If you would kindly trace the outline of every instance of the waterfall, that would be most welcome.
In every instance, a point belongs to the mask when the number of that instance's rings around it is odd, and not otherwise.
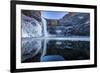
[[[48,35],[47,28],[47,24],[46,20],[42,17],[41,17],[43,24],[43,31],[44,37],[47,37]]]

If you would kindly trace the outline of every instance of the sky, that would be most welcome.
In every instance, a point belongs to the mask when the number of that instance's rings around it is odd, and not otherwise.
[[[68,14],[68,12],[63,12],[51,11],[42,11],[41,14],[42,17],[49,19],[55,19],[59,20],[60,19],[66,14]]]

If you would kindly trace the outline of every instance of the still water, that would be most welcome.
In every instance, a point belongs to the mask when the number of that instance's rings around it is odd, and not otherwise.
[[[60,38],[56,39],[58,38],[54,39],[48,38],[49,39],[39,38],[22,38],[21,49],[21,61],[22,63],[33,62],[41,62],[56,61],[65,61],[69,60],[67,61],[72,60],[83,60],[90,59],[90,43],[89,38],[82,38],[85,40],[80,39],[82,40],[79,39],[79,41],[76,37],[76,41],[74,38],[70,39]]]

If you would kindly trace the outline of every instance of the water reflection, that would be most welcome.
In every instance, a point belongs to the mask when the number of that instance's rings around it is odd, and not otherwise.
[[[61,40],[50,40],[49,42],[48,40],[47,47],[46,55],[49,55],[54,54],[52,55],[56,54],[55,55],[57,54],[63,56],[65,60],[78,60],[85,59],[89,59],[89,42],[87,41],[75,41]]]
[[[36,62],[51,61],[55,61],[70,60],[82,60],[89,59],[90,57],[90,42],[88,41],[81,41],[65,40],[57,40],[51,39],[53,40],[49,39],[39,39],[29,38],[31,39],[27,38],[23,38],[25,39],[22,39],[22,52],[21,50],[22,56],[21,54],[22,58],[22,62]]]
[[[39,58],[41,54],[41,50],[43,45],[42,44],[43,40],[41,39],[34,39],[24,38],[23,40],[22,38],[22,43],[21,52],[22,56],[21,54],[22,58],[22,62],[27,61],[25,60],[29,61],[27,60],[32,61],[30,60],[31,58],[33,62],[34,61],[39,61]],[[34,59],[32,59],[32,58],[33,58]]]

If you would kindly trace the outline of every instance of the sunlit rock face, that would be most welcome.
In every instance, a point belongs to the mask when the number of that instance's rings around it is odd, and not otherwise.
[[[23,25],[21,25],[22,31],[22,37],[41,37],[42,35],[42,24],[38,22],[35,18],[32,18],[23,14],[21,15],[22,19],[20,20],[22,20],[21,24]]]

